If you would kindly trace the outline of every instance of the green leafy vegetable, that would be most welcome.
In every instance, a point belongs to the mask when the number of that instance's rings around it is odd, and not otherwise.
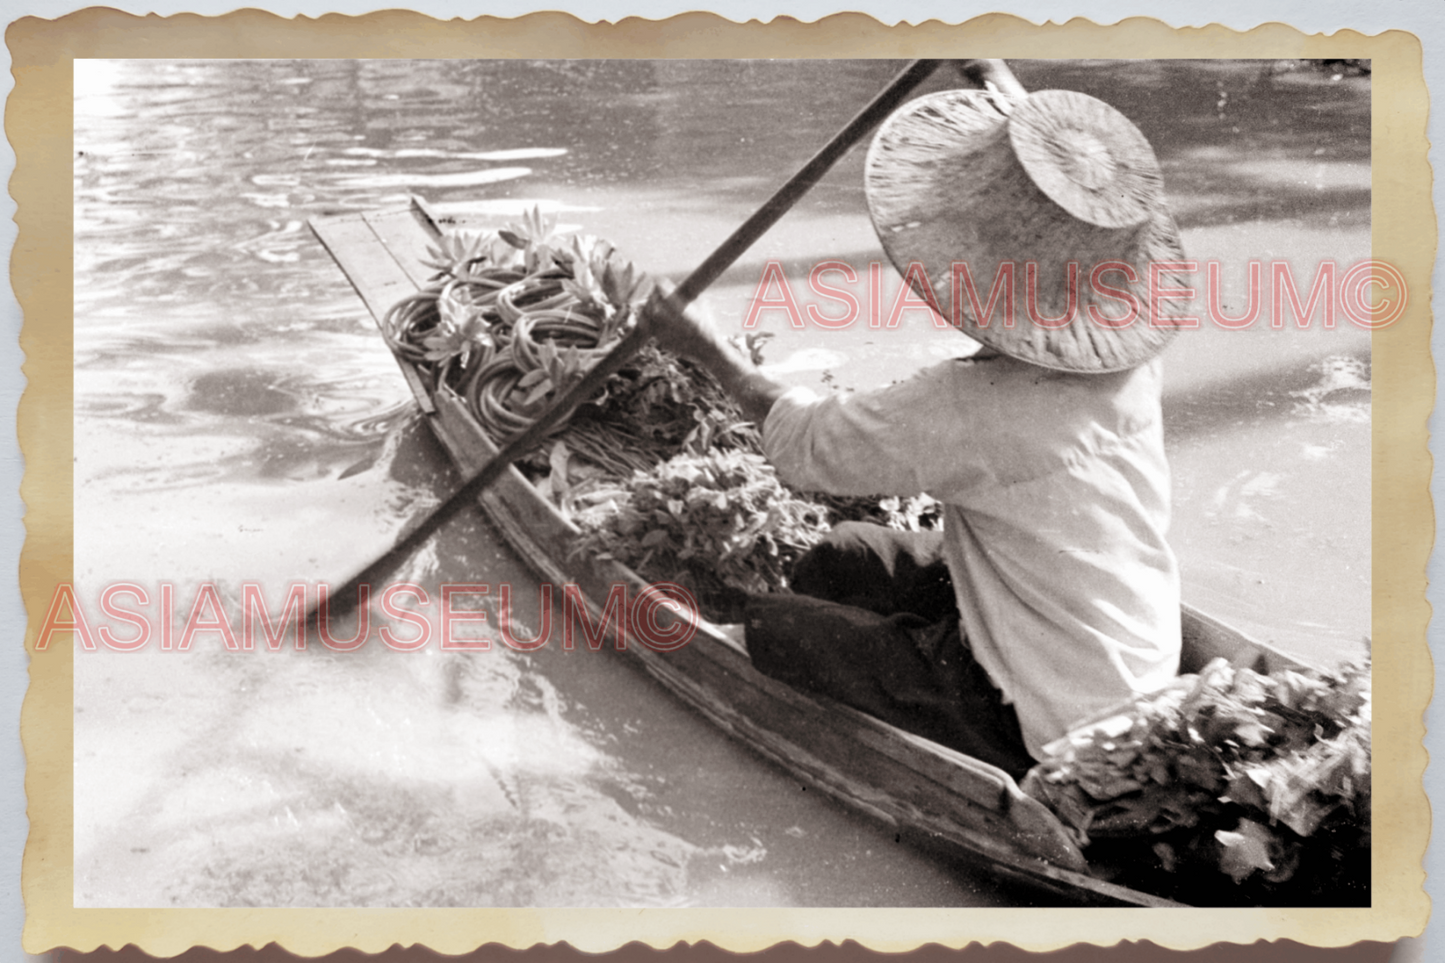
[[[1369,664],[1346,666],[1337,674],[1284,670],[1267,676],[1220,659],[1152,694],[1136,698],[1045,747],[1046,757],[1024,778],[1023,789],[1053,808],[1091,857],[1112,855],[1126,866],[1124,873],[1155,892],[1171,884],[1200,891],[1205,901],[1220,899],[1220,892],[1209,893],[1209,880],[1225,880],[1243,903],[1286,889],[1308,900],[1367,888],[1370,796]]]
[[[638,472],[621,486],[598,497],[605,503],[580,513],[579,522],[585,531],[577,550],[615,558],[654,579],[678,579],[702,596],[717,596],[727,591],[766,592],[786,584],[787,573],[796,557],[819,542],[828,532],[825,508],[792,495],[779,482],[771,466],[758,455],[734,450],[679,455],[649,472]]]

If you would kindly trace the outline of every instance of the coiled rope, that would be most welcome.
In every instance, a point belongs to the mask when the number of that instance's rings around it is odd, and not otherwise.
[[[444,385],[459,396],[495,444],[526,428],[553,398],[585,374],[634,323],[633,314],[651,287],[604,240],[576,237],[570,249],[548,246],[550,229],[542,229],[520,247],[498,244],[498,235],[447,235],[430,263],[440,270],[434,282],[395,303],[383,318],[382,333],[395,352],[431,377],[434,391]],[[674,452],[614,421],[590,416],[577,425],[569,415],[550,436],[564,439],[569,450],[619,478],[653,467]],[[608,288],[611,278],[626,279]]]

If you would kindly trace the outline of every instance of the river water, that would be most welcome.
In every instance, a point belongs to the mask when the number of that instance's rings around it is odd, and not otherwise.
[[[77,595],[93,612],[102,587],[119,582],[174,589],[181,618],[205,582],[233,606],[249,581],[276,607],[290,583],[341,582],[456,484],[360,302],[305,225],[310,215],[399,205],[416,193],[441,209],[511,219],[534,204],[613,242],[647,270],[680,279],[897,71],[896,62],[131,61],[77,63],[75,111],[75,567]],[[623,660],[600,653],[388,651],[227,652],[212,632],[186,653],[77,651],[75,662],[75,894],[77,906],[268,905],[922,905],[1022,905],[1030,899],[971,869],[933,860],[803,788],[693,715]],[[1194,604],[1317,663],[1360,656],[1370,629],[1369,337],[1342,320],[1336,328],[1190,332],[1169,350],[1166,406],[1175,488],[1174,540]],[[1325,259],[1347,267],[1369,256],[1369,92],[1367,83],[1269,63],[1015,63],[1026,87],[1082,89],[1119,106],[1154,142],[1190,257],[1225,263],[1227,311],[1240,314],[1244,260],[1289,261],[1302,287]],[[768,260],[777,259],[800,287],[813,262],[883,260],[863,206],[861,151],[849,157],[709,292],[707,308],[723,327],[739,328]],[[868,387],[968,349],[965,339],[912,315],[896,330],[793,331],[771,311],[768,362],[796,383]],[[478,519],[461,519],[413,562],[406,576],[434,593],[444,581],[513,585],[518,624],[538,625],[534,579]]]

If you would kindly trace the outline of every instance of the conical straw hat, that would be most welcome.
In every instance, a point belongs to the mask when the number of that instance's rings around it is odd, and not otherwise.
[[[1158,161],[1143,134],[1123,115],[1098,99],[1068,91],[1042,91],[1011,102],[992,92],[950,90],[915,99],[893,114],[876,135],[866,161],[866,193],[875,230],[894,265],[906,275],[911,265],[922,264],[931,289],[915,292],[936,304],[942,316],[978,340],[1006,354],[1044,367],[1083,372],[1105,372],[1132,368],[1157,354],[1179,330],[1172,320],[1188,307],[1177,299],[1150,304],[1150,264],[1183,259],[1177,228],[1164,205]],[[992,287],[1012,271],[1012,314],[1007,313],[1006,284],[992,313],[986,313]],[[1167,269],[1155,280],[1158,288],[1181,286]],[[972,280],[976,298],[970,299],[965,277]]]

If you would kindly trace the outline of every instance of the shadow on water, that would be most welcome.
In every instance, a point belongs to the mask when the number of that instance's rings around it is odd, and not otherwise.
[[[1164,400],[1163,413],[1166,435],[1170,440],[1214,430],[1267,416],[1279,417],[1295,406],[1307,406],[1329,395],[1363,401],[1368,409],[1371,358],[1368,350],[1354,353],[1336,354],[1314,364],[1302,365],[1296,359],[1284,358],[1276,365],[1260,368],[1222,383],[1205,383],[1167,394]],[[1360,372],[1362,377],[1338,379],[1338,383],[1330,385],[1331,369],[1346,366]]]
[[[1278,61],[1016,61],[1009,62],[1028,90],[1067,89],[1087,93],[1113,105],[1140,127],[1158,155],[1170,195],[1193,195],[1180,212],[1181,228],[1276,217],[1358,222],[1369,215],[1370,78],[1348,77],[1336,82],[1315,69]],[[851,63],[842,71],[803,60],[728,65],[657,64],[652,71],[637,70],[630,79],[650,87],[683,82],[700,96],[677,104],[657,98],[656,156],[687,156],[689,176],[716,201],[757,202],[807,159],[903,66],[903,60]],[[803,203],[803,208],[818,208],[861,193],[864,149],[848,154]],[[608,175],[619,181],[645,179],[665,187],[677,175],[637,154],[630,163]],[[831,91],[805,118],[796,111],[796,90],[825,82]],[[1359,170],[1345,185],[1323,183],[1288,167],[1291,163],[1318,166],[1328,182],[1343,167]],[[707,131],[720,127],[738,132],[736,152],[717,149]],[[918,91],[921,96],[959,83],[945,66]],[[709,144],[714,157],[699,156],[689,143]],[[739,177],[739,160],[754,175]]]
[[[223,415],[246,417],[262,417],[288,413],[296,408],[296,400],[293,394],[282,390],[277,385],[277,376],[271,372],[248,368],[219,370],[203,373],[192,381],[188,405],[193,410]]]
[[[1296,69],[1271,60],[1010,61],[1021,82],[1031,90],[1054,88],[1076,90],[1108,102],[1132,120],[1150,141],[1166,170],[1183,157],[1231,152],[1242,158],[1275,153],[1303,160],[1319,156],[1320,147],[1331,160],[1369,162],[1370,84],[1368,77],[1350,77],[1337,82],[1310,68]]]
[[[1176,219],[1182,229],[1230,224],[1245,221],[1287,219],[1314,226],[1340,227],[1369,226],[1371,191],[1367,188],[1310,189],[1307,185],[1296,188],[1282,187],[1272,180],[1249,186],[1246,177],[1233,186],[1246,188],[1244,196],[1224,201],[1190,204]]]
[[[1016,61],[1013,67],[1029,89],[1059,88],[1082,91],[1110,103],[1133,121],[1150,141],[1160,161],[1170,195],[1189,195],[1175,212],[1182,228],[1283,217],[1340,226],[1369,223],[1370,78],[1350,76],[1334,82],[1327,73],[1287,61],[1169,61]],[[1344,174],[1347,184],[1331,183]]]
[[[772,265],[780,266],[794,299],[800,307],[809,302],[817,303],[820,299],[809,287],[810,272],[820,262],[820,258],[749,256],[738,260],[718,279],[718,288],[734,285],[748,293],[749,300],[764,278],[766,269]],[[824,275],[825,283],[852,291],[866,307],[869,264],[875,262],[884,265],[883,286],[887,294],[882,306],[886,312],[901,281],[894,272],[887,254],[879,248],[861,248],[849,251],[829,252],[826,261],[842,261],[854,270],[857,280],[853,283],[846,282],[841,274],[835,272]],[[784,295],[772,282],[762,296],[776,305]],[[661,275],[674,283],[680,283],[687,275],[686,270]],[[825,301],[826,311],[832,315],[839,312],[836,302]]]

